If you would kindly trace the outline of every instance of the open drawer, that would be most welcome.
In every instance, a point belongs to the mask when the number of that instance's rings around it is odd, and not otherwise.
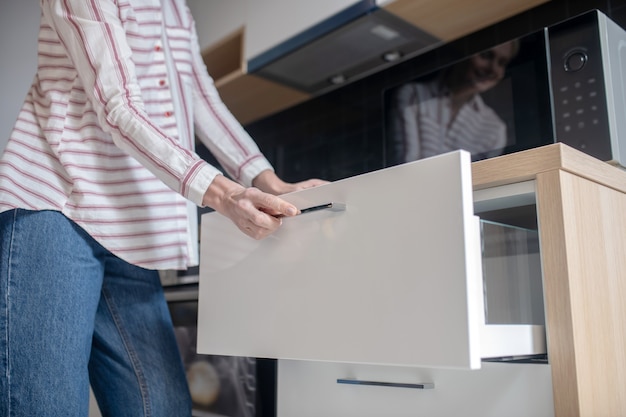
[[[333,203],[332,207],[284,219],[281,229],[265,240],[256,241],[245,236],[227,219],[213,212],[202,216],[202,228],[198,323],[198,353],[269,358],[471,369],[480,368],[481,358],[487,356],[513,356],[546,353],[543,327],[527,325],[491,326],[485,322],[479,219],[474,214],[470,155],[463,151],[458,151],[350,178],[283,196],[301,209]]]

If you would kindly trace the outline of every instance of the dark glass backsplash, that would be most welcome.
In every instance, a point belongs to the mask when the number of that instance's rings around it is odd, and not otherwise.
[[[288,181],[296,181],[316,177],[333,181],[382,168],[390,164],[386,151],[384,128],[383,95],[384,91],[413,77],[417,74],[428,72],[494,45],[526,34],[592,9],[598,9],[622,26],[626,27],[626,0],[552,0],[545,4],[392,67],[346,86],[246,126],[248,131],[275,167],[278,174]]]

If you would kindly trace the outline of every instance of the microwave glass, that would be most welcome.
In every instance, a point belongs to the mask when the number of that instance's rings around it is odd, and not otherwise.
[[[470,151],[473,160],[489,158],[554,142],[550,86],[548,68],[546,39],[543,30],[495,46],[425,74],[419,74],[384,91],[384,110],[387,165],[394,165],[460,149]]]

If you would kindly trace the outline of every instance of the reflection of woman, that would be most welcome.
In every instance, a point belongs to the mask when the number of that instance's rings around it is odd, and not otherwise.
[[[394,143],[395,162],[399,163],[411,161],[463,148],[476,156],[486,157],[498,155],[506,143],[506,126],[497,114],[480,98],[480,93],[488,90],[498,84],[503,77],[508,64],[517,51],[519,45],[515,42],[508,42],[476,55],[441,72],[438,77],[430,81],[408,83],[398,88],[393,98],[390,122],[391,137]]]

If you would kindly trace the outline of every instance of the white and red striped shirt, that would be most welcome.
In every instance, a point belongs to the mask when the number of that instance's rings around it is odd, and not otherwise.
[[[193,151],[195,134],[202,140],[232,178],[248,186],[261,171],[272,168],[254,142],[222,103],[201,58],[193,20],[184,0],[41,0],[42,16],[38,45],[38,70],[0,162],[0,212],[14,208],[59,210],[79,225],[111,252],[133,264],[153,269],[181,269],[198,263],[195,205],[201,205],[204,193],[219,171],[202,160]]]

